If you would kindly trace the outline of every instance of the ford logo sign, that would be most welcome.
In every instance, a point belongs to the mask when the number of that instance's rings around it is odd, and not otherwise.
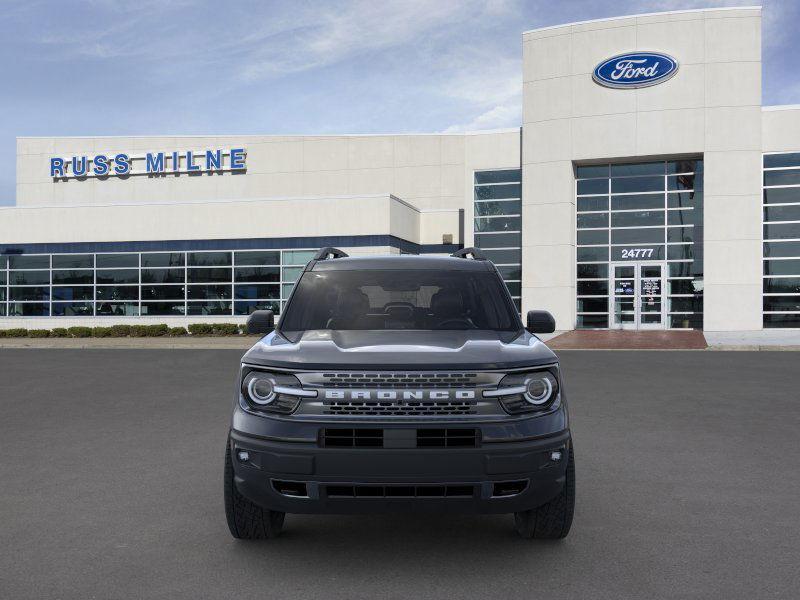
[[[658,84],[672,77],[678,71],[678,61],[666,54],[651,52],[636,52],[618,55],[608,59],[601,63],[594,69],[593,76],[594,81],[603,86],[613,88],[640,88]]]

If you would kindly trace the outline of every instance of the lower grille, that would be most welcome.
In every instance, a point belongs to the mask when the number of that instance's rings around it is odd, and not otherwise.
[[[326,428],[321,431],[320,441],[322,446],[327,447],[383,447],[383,429],[340,429]]]
[[[431,485],[427,484],[419,485],[381,485],[360,484],[356,485],[329,485],[324,487],[328,498],[455,498],[470,498],[475,496],[475,486],[469,485]]]
[[[477,447],[479,444],[479,429],[417,429],[417,447]]]
[[[478,447],[480,443],[480,430],[475,428],[395,429],[355,428],[324,428],[320,430],[319,442],[322,447],[357,448],[390,448],[397,449],[420,448],[455,448]]]

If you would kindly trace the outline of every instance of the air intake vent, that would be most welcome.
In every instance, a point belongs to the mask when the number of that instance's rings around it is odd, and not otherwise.
[[[383,447],[383,429],[350,429],[326,428],[321,430],[321,445],[325,447]]]
[[[477,447],[479,444],[479,429],[457,429],[449,428],[447,429],[417,429],[417,447]]]
[[[360,484],[358,485],[328,485],[325,489],[328,498],[362,498],[366,499],[373,498],[473,498],[475,490],[473,485],[374,485]]]
[[[272,485],[276,492],[283,495],[293,497],[308,497],[307,487],[304,482],[297,482],[277,480],[272,480]]]
[[[492,495],[494,497],[508,497],[517,495],[521,493],[527,488],[528,482],[527,480],[500,482],[494,483]]]
[[[324,388],[371,388],[375,389],[388,388],[395,389],[418,388],[422,389],[433,388],[470,388],[475,386],[476,373],[418,373],[326,373],[322,375]]]

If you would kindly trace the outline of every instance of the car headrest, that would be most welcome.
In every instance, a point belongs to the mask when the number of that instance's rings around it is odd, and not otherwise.
[[[462,297],[460,291],[453,289],[442,289],[432,296],[431,301],[431,312],[436,316],[440,316],[457,317],[463,315],[464,310]]]

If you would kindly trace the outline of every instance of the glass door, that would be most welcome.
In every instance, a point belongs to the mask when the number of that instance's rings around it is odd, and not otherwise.
[[[649,263],[627,262],[625,263],[612,263],[612,293],[610,297],[612,321],[610,327],[621,329],[663,329],[665,324],[663,294],[665,270],[665,263]]]

